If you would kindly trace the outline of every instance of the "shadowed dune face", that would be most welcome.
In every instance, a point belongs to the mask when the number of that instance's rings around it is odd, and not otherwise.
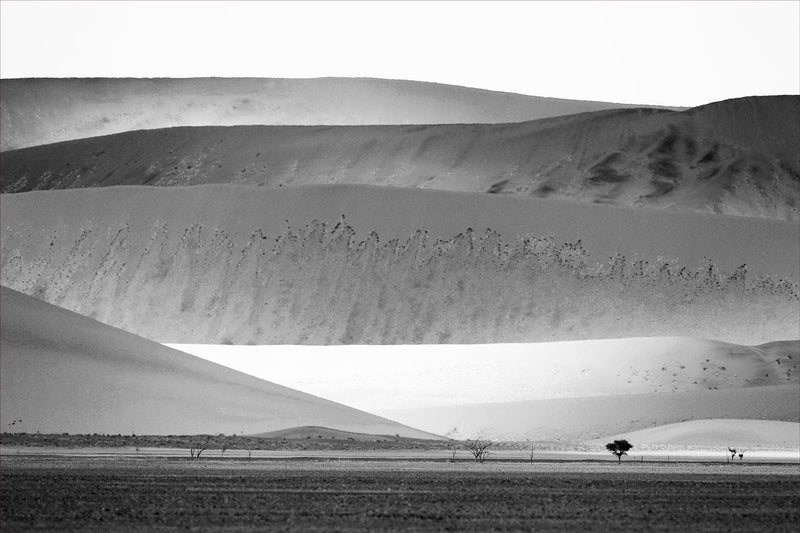
[[[249,376],[169,348],[2,287],[2,336],[0,340],[2,358],[0,414],[4,423],[3,431],[47,432],[168,434],[255,433],[307,425],[329,427],[351,432],[429,438],[434,436],[355,409]],[[10,427],[11,420],[22,422]]]
[[[288,79],[224,78],[152,79],[3,79],[0,97],[0,151],[133,130],[186,126],[261,124],[270,125],[334,125],[452,123],[495,123],[516,122],[612,108],[633,107],[628,105],[546,98],[421,82],[357,78]]]
[[[230,183],[278,187],[338,183],[364,184],[564,199],[671,210],[705,212],[797,221],[800,211],[800,170],[796,152],[800,141],[800,96],[746,98],[721,102],[681,112],[647,109],[601,111],[515,124],[468,124],[423,126],[179,128],[127,133],[7,152],[0,161],[3,192],[119,185],[184,185]]]
[[[371,187],[317,187],[282,190],[224,186],[177,188],[109,188],[75,191],[48,191],[2,196],[2,280],[6,286],[153,340],[164,342],[255,344],[309,344],[526,342],[638,336],[689,335],[746,344],[796,337],[799,311],[797,281],[798,231],[793,223],[702,215],[679,215],[550,201]],[[468,230],[476,221],[497,231]],[[761,277],[776,272],[788,278],[784,280]],[[717,263],[701,262],[702,256],[712,257]]]

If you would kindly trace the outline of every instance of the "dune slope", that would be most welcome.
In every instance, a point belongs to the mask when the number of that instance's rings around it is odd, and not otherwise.
[[[185,185],[229,183],[275,187],[345,183],[554,198],[673,210],[716,213],[797,221],[800,215],[800,169],[796,153],[800,140],[800,96],[775,96],[729,100],[680,112],[638,109],[601,111],[513,124],[468,124],[417,126],[305,127],[275,127],[259,126],[180,128],[132,132],[5,152],[0,165],[3,192],[119,185]]]
[[[707,215],[682,215],[549,200],[357,186],[274,189],[225,186],[200,186],[181,188],[104,188],[2,195],[2,280],[11,288],[159,342],[258,344],[384,344],[469,342],[529,342],[641,336],[688,335],[750,345],[797,336],[798,227],[792,223]]]
[[[478,435],[501,440],[556,440],[582,442],[616,434],[629,435],[634,431],[686,421],[708,419],[745,419],[796,422],[800,419],[800,388],[795,384],[733,389],[635,394],[476,404],[401,410],[384,410],[381,414],[422,429],[456,438],[466,438]]]
[[[323,346],[169,345],[174,348],[241,371],[361,409],[378,410],[594,396],[714,390],[762,386],[800,384],[800,341],[775,342],[758,346],[743,346],[702,339],[671,337],[649,337],[565,342],[459,345],[440,345]]]
[[[638,448],[668,445],[686,447],[715,447],[724,448],[732,446],[745,453],[747,447],[761,447],[800,448],[800,424],[793,422],[762,420],[730,419],[711,419],[707,420],[695,420],[651,428],[608,437],[594,441],[599,445],[622,437],[637,444]]]
[[[632,107],[627,105],[536,97],[424,82],[358,78],[280,79],[252,78],[127,79],[123,78],[63,79],[3,79],[0,97],[0,151],[131,130],[184,126],[253,124],[335,125],[441,123],[484,123],[515,122],[604,109]]]
[[[352,432],[429,438],[433,436],[376,416],[247,375],[166,347],[2,287],[0,297],[2,307],[0,409],[4,431],[94,433],[185,434],[256,433],[306,425],[323,426]]]

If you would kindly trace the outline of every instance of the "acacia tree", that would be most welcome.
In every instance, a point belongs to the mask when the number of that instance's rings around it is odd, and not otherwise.
[[[474,456],[476,461],[481,463],[484,462],[489,453],[488,448],[493,445],[493,441],[486,439],[476,438],[478,439],[469,439],[464,442],[463,446]]]
[[[627,451],[628,451],[634,447],[626,440],[622,439],[620,440],[615,440],[611,443],[606,444],[606,449],[618,457],[618,462],[621,462],[621,455],[627,455]]]

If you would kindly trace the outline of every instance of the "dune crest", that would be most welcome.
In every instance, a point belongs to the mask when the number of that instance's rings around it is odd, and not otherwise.
[[[800,96],[744,97],[678,112],[650,109],[616,109],[518,123],[393,126],[277,126],[187,127],[131,132],[5,152],[0,165],[3,192],[121,185],[182,186],[214,183],[255,185],[276,188],[326,184],[359,184],[563,199],[673,211],[712,213],[793,221],[800,220],[800,167],[795,153],[800,140]]]
[[[259,124],[274,125],[336,125],[446,123],[493,123],[516,122],[604,109],[634,107],[629,105],[530,96],[425,82],[362,78],[283,79],[277,78],[63,78],[58,79],[5,79],[0,97],[0,151],[133,130],[183,126]]]

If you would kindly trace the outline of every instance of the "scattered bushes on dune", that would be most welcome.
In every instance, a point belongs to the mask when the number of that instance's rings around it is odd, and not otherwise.
[[[798,285],[791,281],[749,276],[746,264],[728,272],[708,260],[695,269],[659,257],[652,261],[618,254],[601,263],[590,256],[580,241],[562,244],[549,237],[527,235],[506,239],[490,228],[480,233],[469,229],[449,239],[434,239],[422,228],[406,239],[383,240],[376,232],[360,235],[342,219],[336,225],[315,221],[301,228],[288,228],[275,239],[260,228],[243,237],[201,227],[175,228],[156,221],[149,235],[136,238],[128,227],[56,237],[56,245],[25,249],[23,242],[4,234],[2,275],[5,285],[158,341],[254,344],[445,343],[518,342],[663,335],[688,335],[749,344],[796,336]]]

